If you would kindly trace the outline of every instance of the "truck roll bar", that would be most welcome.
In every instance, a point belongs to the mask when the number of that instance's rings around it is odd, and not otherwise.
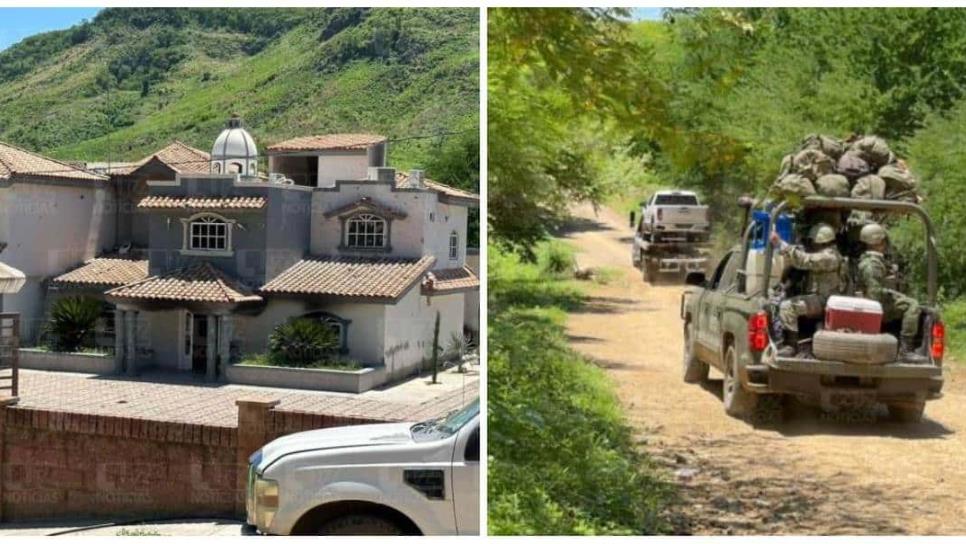
[[[936,306],[938,275],[938,264],[934,226],[930,218],[923,208],[916,204],[898,201],[872,200],[830,197],[805,197],[802,203],[803,209],[857,210],[904,215],[915,215],[922,221],[926,230],[927,270],[927,284],[928,306]],[[764,276],[763,281],[762,294],[766,297],[768,292],[774,247],[771,243],[767,243],[765,250]],[[787,206],[787,202],[782,201],[772,209],[769,220],[772,229],[776,223],[777,217]]]

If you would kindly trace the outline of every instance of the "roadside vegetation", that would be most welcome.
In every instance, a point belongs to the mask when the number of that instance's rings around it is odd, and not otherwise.
[[[612,386],[605,372],[569,348],[564,328],[567,311],[577,310],[584,301],[579,286],[562,272],[559,264],[573,257],[562,242],[540,243],[534,249],[538,262],[528,263],[498,247],[489,248],[488,302],[489,306],[488,406],[489,505],[488,522],[491,534],[539,535],[544,534],[656,534],[669,530],[661,516],[670,488],[637,450]]]
[[[586,478],[600,476],[583,461],[594,454],[575,454],[568,430],[594,420],[594,430],[618,428],[621,416],[605,401],[594,414],[609,423],[604,425],[585,414],[581,391],[612,398],[609,386],[591,366],[568,350],[560,327],[566,311],[578,307],[580,298],[562,279],[571,263],[558,247],[550,256],[545,242],[575,202],[606,204],[625,216],[656,188],[679,187],[698,191],[711,208],[717,247],[733,244],[738,196],[763,193],[776,177],[781,159],[808,133],[825,133],[843,138],[855,133],[882,135],[921,179],[925,205],[938,229],[942,295],[952,360],[966,360],[966,257],[958,247],[966,232],[966,138],[966,9],[860,9],[690,8],[665,10],[663,21],[634,21],[627,9],[545,9],[490,9],[489,14],[488,225],[491,245],[489,272],[490,372],[490,526],[497,533],[660,531],[660,524],[643,522],[640,496],[604,477],[585,502]],[[914,294],[924,291],[922,238],[914,224],[902,224],[891,232],[906,267],[905,279]],[[613,458],[619,467],[634,448],[621,445]],[[588,431],[597,444],[623,444]]]

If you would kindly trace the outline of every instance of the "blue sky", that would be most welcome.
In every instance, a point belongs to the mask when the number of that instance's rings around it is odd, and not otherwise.
[[[101,8],[0,8],[0,50],[3,50],[29,36],[44,32],[68,28],[86,19],[92,19]]]
[[[635,19],[654,20],[661,20],[661,15],[663,8],[647,8],[632,8],[632,15]]]

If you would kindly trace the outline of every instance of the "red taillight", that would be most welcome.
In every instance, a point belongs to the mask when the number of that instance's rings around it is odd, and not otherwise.
[[[768,333],[768,320],[767,315],[764,311],[761,311],[749,317],[748,326],[748,348],[754,352],[761,352],[766,348],[769,342]]]
[[[942,360],[945,348],[945,328],[943,322],[937,321],[932,325],[931,338],[931,357],[935,360]]]
[[[659,221],[663,219],[663,210],[659,208],[657,211],[657,218]]]

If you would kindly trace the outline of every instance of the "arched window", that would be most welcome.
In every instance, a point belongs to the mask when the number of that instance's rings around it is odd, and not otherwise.
[[[456,231],[452,231],[449,238],[449,260],[458,260],[459,256],[459,252],[460,244],[459,235]]]
[[[382,218],[375,215],[363,213],[351,217],[347,220],[345,229],[346,235],[345,243],[346,247],[354,249],[378,249],[387,247],[387,222]]]
[[[304,315],[305,318],[317,319],[331,328],[337,334],[340,341],[340,346],[339,351],[343,354],[348,353],[348,327],[351,321],[330,313],[322,311],[315,311]]]
[[[226,252],[231,251],[231,233],[233,222],[214,214],[207,213],[196,215],[184,221],[185,225],[185,232],[184,249],[194,251],[217,252]]]
[[[243,170],[243,165],[238,162],[232,162],[228,164],[228,169],[227,173],[236,174],[240,174]]]
[[[221,163],[216,162],[212,164],[213,168],[213,173],[218,174],[222,173],[221,172]]]

